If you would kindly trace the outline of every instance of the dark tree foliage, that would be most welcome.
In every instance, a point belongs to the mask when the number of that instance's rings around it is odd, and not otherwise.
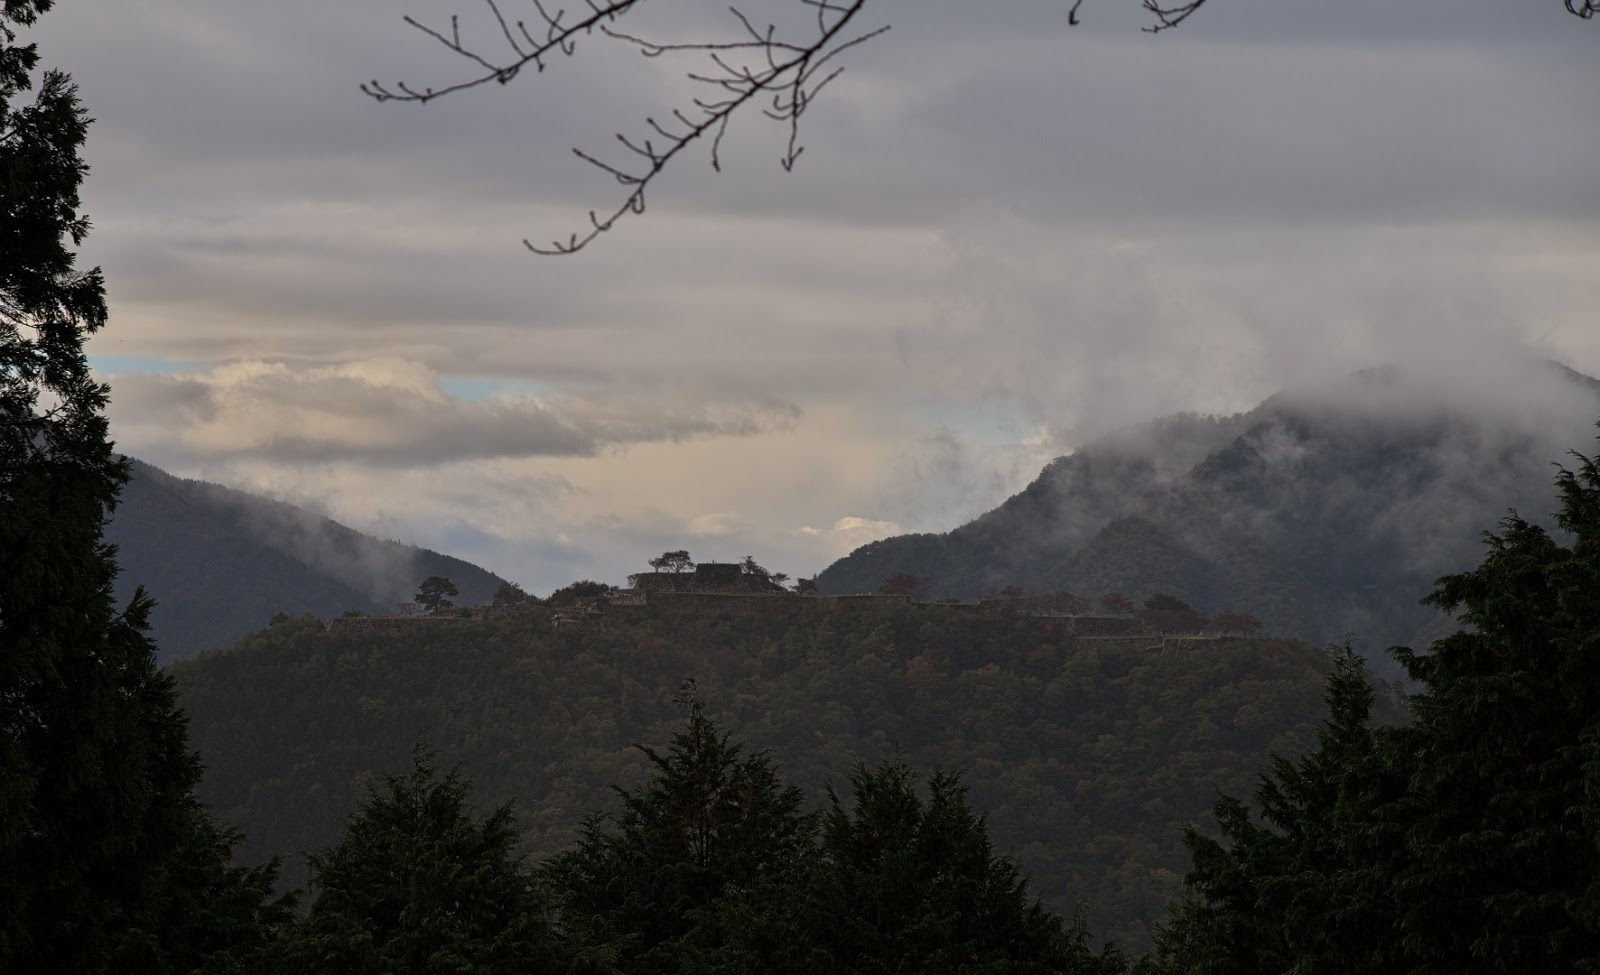
[[[915,776],[904,763],[885,764],[872,773],[857,765],[848,806],[831,792],[822,820],[802,813],[800,791],[783,785],[765,752],[745,758],[690,695],[690,718],[665,755],[643,748],[656,773],[639,792],[621,792],[624,806],[613,827],[600,817],[591,820],[578,847],[551,859],[544,874],[559,905],[560,925],[579,959],[604,961],[625,972],[738,973],[972,973],[1114,973],[1125,967],[1117,952],[1091,953],[1082,922],[1067,924],[1032,897],[1013,862],[993,851],[984,819],[972,811],[957,775],[936,773],[921,796]]]
[[[908,573],[897,573],[886,581],[878,588],[877,593],[885,595],[906,595],[914,598],[926,589],[926,582],[919,577]]]
[[[1236,633],[1247,636],[1261,630],[1262,623],[1251,614],[1227,609],[1217,612],[1212,618],[1209,625],[1225,634]]]
[[[1346,653],[1328,693],[1333,715],[1315,750],[1296,765],[1278,760],[1256,793],[1262,824],[1253,823],[1244,803],[1225,798],[1216,807],[1224,844],[1191,833],[1190,898],[1175,914],[1161,942],[1158,961],[1174,972],[1458,972],[1600,971],[1600,472],[1591,458],[1578,456],[1578,470],[1560,472],[1558,526],[1573,539],[1568,546],[1514,514],[1486,539],[1489,552],[1476,570],[1442,578],[1428,602],[1458,614],[1472,628],[1444,638],[1423,655],[1398,647],[1394,654],[1422,690],[1410,699],[1411,723],[1371,732],[1364,727],[1370,692],[1358,664]]]
[[[1098,955],[1089,950],[1083,922],[1066,923],[1031,896],[1013,861],[994,851],[984,819],[971,809],[958,775],[938,771],[928,781],[924,798],[911,768],[897,761],[870,771],[859,764],[851,775],[849,804],[831,791],[822,822],[817,862],[795,889],[763,911],[743,912],[729,929],[745,953],[737,970],[760,970],[800,974],[809,972],[870,973],[902,971],[939,975],[958,973],[1116,973],[1125,967],[1115,948]]]
[[[515,975],[565,970],[530,873],[514,851],[519,836],[509,803],[479,819],[469,809],[470,785],[454,771],[440,777],[427,750],[417,748],[408,774],[385,776],[382,786],[370,789],[367,801],[349,820],[341,843],[309,856],[315,900],[307,913],[274,948],[264,967],[272,971],[360,975],[384,973],[473,973]]]
[[[814,825],[801,811],[802,793],[781,782],[767,752],[748,755],[709,719],[691,688],[688,696],[689,718],[664,754],[638,745],[653,767],[653,777],[638,791],[618,790],[623,806],[613,822],[595,816],[586,824],[577,847],[550,860],[546,875],[557,898],[563,931],[585,955],[609,948],[619,953],[621,970],[638,973],[675,973],[709,947],[727,939],[717,924],[717,905],[725,896],[782,883],[788,873],[801,867]]]
[[[1194,632],[1204,628],[1206,621],[1204,616],[1178,597],[1168,593],[1156,593],[1146,599],[1143,608],[1135,615],[1152,628],[1161,632]]]
[[[1251,973],[1371,971],[1370,938],[1388,922],[1387,908],[1370,897],[1374,884],[1381,888],[1378,836],[1368,829],[1377,799],[1373,733],[1367,728],[1373,696],[1361,659],[1346,646],[1337,653],[1328,685],[1329,718],[1317,735],[1317,746],[1297,762],[1275,755],[1256,792],[1259,824],[1243,801],[1224,795],[1213,810],[1226,845],[1189,826],[1184,833],[1193,861],[1186,897],[1157,941],[1156,970],[1192,973]]]
[[[519,606],[527,602],[529,598],[528,594],[518,585],[507,582],[498,587],[492,597],[491,606],[497,609],[507,609]]]
[[[431,613],[437,613],[444,609],[454,607],[452,597],[459,595],[459,588],[447,578],[440,576],[430,576],[422,582],[413,598],[417,604]]]
[[[1102,608],[1108,612],[1125,615],[1132,615],[1136,609],[1134,603],[1120,592],[1112,592],[1102,597],[1101,602]]]
[[[19,43],[19,34],[51,6],[48,0],[8,0],[0,10],[0,537],[0,971],[190,970],[203,963],[220,967],[218,953],[265,937],[272,910],[261,905],[275,868],[236,872],[227,863],[235,835],[216,827],[191,794],[200,773],[169,678],[156,669],[153,646],[144,633],[151,602],[141,591],[122,612],[113,603],[114,551],[102,541],[104,524],[127,474],[106,437],[107,388],[90,375],[82,343],[107,320],[102,275],[76,269],[74,250],[90,227],[79,209],[79,186],[87,170],[79,155],[89,122],[68,76],[54,69],[40,72],[36,45]]]
[[[665,552],[659,557],[647,560],[652,569],[659,572],[670,572],[675,574],[694,569],[694,564],[687,550],[674,550]]]
[[[579,600],[592,599],[608,595],[612,588],[607,584],[591,580],[579,580],[552,592],[546,601],[552,604],[561,605],[567,605]]]

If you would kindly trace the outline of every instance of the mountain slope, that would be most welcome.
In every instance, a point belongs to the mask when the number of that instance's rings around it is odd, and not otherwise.
[[[368,536],[301,508],[209,483],[180,479],[135,459],[129,484],[106,530],[106,539],[118,547],[117,599],[125,602],[141,584],[157,601],[151,624],[163,663],[234,642],[280,613],[336,616],[349,609],[373,613],[393,612],[395,604],[409,599],[421,580],[433,574],[447,577],[459,586],[461,605],[487,602],[503,580],[475,565],[428,550]]]
[[[1027,489],[978,519],[943,535],[902,536],[864,546],[817,576],[822,592],[870,591],[899,571],[926,579],[930,596],[972,598],[1012,584],[1037,592],[1066,589],[1091,599],[1117,590],[1137,600],[1156,592],[1170,592],[1206,611],[1228,607],[1253,613],[1271,629],[1329,642],[1351,634],[1368,647],[1427,642],[1443,621],[1416,603],[1438,576],[1474,564],[1480,532],[1495,525],[1510,506],[1537,520],[1549,506],[1552,463],[1594,443],[1594,419],[1600,412],[1600,383],[1549,362],[1464,377],[1448,370],[1373,369],[1324,386],[1275,396],[1248,413],[1215,421],[1179,416],[1109,437],[1051,463]]]

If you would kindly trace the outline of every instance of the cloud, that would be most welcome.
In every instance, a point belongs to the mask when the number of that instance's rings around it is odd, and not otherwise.
[[[1480,346],[1531,348],[1600,375],[1600,213],[1589,166],[1600,144],[1580,79],[1592,76],[1594,31],[1552,6],[1461,0],[1447,12],[1377,0],[1315,5],[1229,0],[1160,39],[1137,33],[1148,16],[1134,3],[1088,2],[1071,30],[1061,6],[938,0],[868,9],[895,30],[845,57],[846,72],[809,111],[801,134],[809,149],[792,175],[775,165],[785,133],[752,117],[734,122],[716,174],[698,146],[651,188],[650,207],[575,260],[535,260],[519,244],[585,226],[587,209],[616,202],[619,187],[569,154],[574,145],[600,150],[667,108],[679,68],[585,39],[578,58],[427,106],[374,104],[355,89],[366,78],[441,84],[467,67],[385,10],[307,0],[222,5],[79,0],[41,19],[44,58],[74,73],[92,115],[84,205],[96,223],[81,263],[105,266],[112,317],[93,354],[192,363],[185,374],[117,376],[112,431],[129,451],[182,472],[316,500],[350,522],[480,559],[535,589],[587,576],[617,580],[663,549],[700,544],[799,574],[817,570],[853,532],[945,530],[1004,499],[1049,459],[1103,432],[1178,409],[1233,413],[1276,391],[1400,358],[1422,360]],[[454,396],[455,379],[542,395]],[[762,0],[747,11],[758,21],[791,0]],[[494,29],[464,5],[463,30]]]
[[[308,368],[258,361],[230,363],[207,372],[184,375],[126,374],[113,379],[113,416],[136,452],[147,437],[194,457],[244,456],[293,463],[336,460],[410,466],[477,458],[533,456],[589,456],[607,448],[708,436],[743,436],[792,424],[797,408],[771,398],[721,399],[668,390],[649,391],[606,389],[538,396],[499,395],[482,401],[460,399],[444,391],[434,372],[421,363],[398,359],[372,359]]]
[[[847,554],[865,544],[901,533],[901,526],[891,521],[870,519],[857,516],[844,516],[826,528],[804,526],[797,530],[801,534],[822,540],[840,556]]]

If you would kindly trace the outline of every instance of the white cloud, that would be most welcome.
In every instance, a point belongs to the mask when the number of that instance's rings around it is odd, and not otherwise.
[[[229,363],[207,372],[184,375],[127,374],[114,379],[113,413],[133,452],[151,446],[199,457],[240,456],[284,462],[360,461],[386,465],[421,465],[469,458],[590,455],[606,448],[711,435],[747,435],[792,423],[796,409],[767,397],[721,400],[668,390],[651,395],[635,390],[604,389],[538,396],[499,395],[485,400],[463,400],[447,393],[427,365],[400,359],[371,359],[309,368],[257,361]]]

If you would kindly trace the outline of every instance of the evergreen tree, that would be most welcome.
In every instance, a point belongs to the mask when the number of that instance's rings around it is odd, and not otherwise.
[[[892,762],[872,771],[858,765],[852,775],[849,807],[831,790],[821,829],[821,863],[789,913],[802,919],[800,936],[777,954],[781,971],[859,973],[914,972],[932,974],[1116,973],[1125,967],[1115,948],[1098,955],[1090,950],[1082,921],[1067,923],[1031,896],[1013,861],[994,852],[984,819],[971,809],[958,775],[936,772],[927,782],[925,798],[919,794],[916,777],[906,765]]]
[[[478,820],[468,810],[470,785],[455,772],[439,777],[427,752],[417,749],[408,775],[387,777],[350,819],[342,842],[308,857],[316,898],[308,913],[271,952],[271,970],[356,975],[363,973],[471,973],[477,975],[562,971],[532,876],[513,851],[519,837],[509,803]]]
[[[1149,966],[1152,971],[1494,973],[1600,971],[1600,472],[1594,460],[1577,454],[1578,470],[1560,472],[1558,526],[1573,539],[1567,546],[1514,513],[1486,537],[1489,553],[1475,570],[1443,578],[1426,601],[1457,614],[1471,628],[1438,641],[1423,655],[1398,647],[1394,655],[1423,690],[1410,698],[1411,723],[1394,729],[1365,729],[1370,692],[1347,652],[1329,687],[1331,718],[1314,751],[1297,764],[1278,760],[1256,794],[1263,824],[1253,823],[1244,804],[1225,797],[1216,807],[1225,845],[1189,832],[1193,861],[1188,900],[1174,912]]]
[[[696,958],[728,940],[718,922],[720,901],[737,893],[781,886],[791,873],[801,868],[809,850],[814,821],[800,812],[803,797],[798,789],[782,785],[767,752],[749,756],[708,718],[690,686],[688,723],[663,754],[639,745],[655,769],[653,777],[638,791],[619,790],[623,806],[613,825],[601,816],[587,822],[579,846],[550,860],[546,872],[558,899],[563,928],[578,946],[615,949],[622,969],[634,974],[686,971]]]
[[[1395,908],[1383,875],[1385,869],[1377,810],[1383,799],[1401,789],[1403,776],[1378,764],[1373,731],[1367,727],[1374,695],[1361,659],[1346,645],[1337,652],[1327,691],[1329,715],[1312,750],[1296,762],[1274,755],[1270,773],[1262,776],[1255,795],[1259,824],[1247,804],[1233,797],[1221,796],[1213,810],[1225,845],[1189,826],[1183,836],[1193,862],[1186,897],[1158,938],[1152,968],[1190,973],[1326,973],[1383,971],[1372,936],[1387,926]]]
[[[1427,601],[1459,616],[1471,629],[1443,638],[1424,655],[1401,649],[1396,654],[1409,675],[1426,687],[1411,703],[1415,721],[1394,733],[1393,754],[1418,756],[1416,769],[1388,815],[1405,825],[1405,854],[1392,878],[1401,907],[1395,918],[1396,934],[1417,969],[1498,972],[1600,970],[1600,766],[1594,762],[1600,737],[1600,470],[1593,459],[1577,454],[1578,470],[1562,470],[1556,479],[1561,501],[1556,523],[1573,540],[1566,546],[1515,514],[1502,521],[1500,533],[1485,535],[1489,552],[1476,570],[1444,578]]]
[[[231,834],[217,830],[191,794],[200,774],[169,679],[157,670],[145,630],[150,601],[141,593],[120,613],[113,602],[114,551],[102,541],[102,527],[126,477],[125,463],[111,452],[104,413],[108,390],[90,375],[82,343],[106,321],[100,270],[77,271],[74,250],[89,229],[77,196],[86,168],[79,156],[89,122],[67,74],[44,70],[30,99],[40,55],[18,35],[51,6],[49,0],[8,0],[0,10],[0,305],[0,971],[89,972],[109,969],[190,970],[219,950],[265,935],[262,899],[273,871],[232,871],[216,844],[231,847]],[[208,928],[177,915],[186,889],[229,891],[211,903],[239,909]]]

